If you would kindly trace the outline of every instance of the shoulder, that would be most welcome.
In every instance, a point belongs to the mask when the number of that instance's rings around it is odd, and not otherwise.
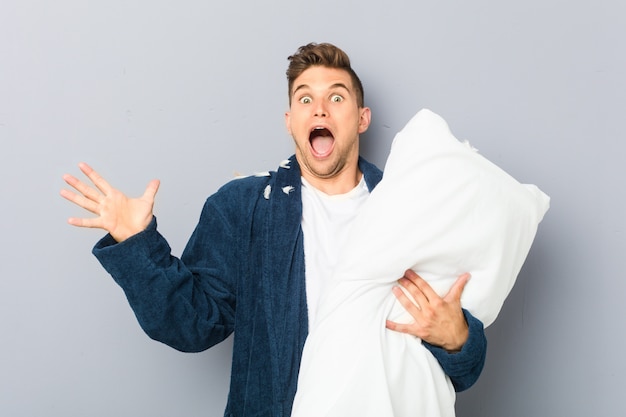
[[[262,189],[271,183],[272,177],[276,174],[275,171],[269,171],[265,172],[259,173],[250,176],[234,178],[219,188],[217,192],[211,197],[219,197],[223,195],[229,195],[246,194],[250,197],[250,194]]]
[[[230,213],[236,215],[243,213],[248,213],[258,205],[258,200],[263,199],[264,191],[269,186],[272,180],[272,173],[270,171],[265,175],[255,175],[247,177],[233,179],[223,185],[213,194],[207,198],[204,207],[204,211],[220,212],[224,214]]]
[[[250,210],[262,200],[268,200],[270,192],[274,187],[287,182],[297,187],[299,186],[300,170],[293,157],[290,159],[281,161],[276,170],[260,172],[249,176],[235,178],[225,184],[215,193],[208,198],[205,205],[210,205],[236,211],[243,210]]]
[[[381,180],[383,176],[383,172],[377,167],[373,164],[364,159],[365,158],[359,157],[359,168],[363,174],[367,185],[369,190],[372,191]]]

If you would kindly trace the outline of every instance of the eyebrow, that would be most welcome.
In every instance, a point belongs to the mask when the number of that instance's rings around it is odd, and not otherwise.
[[[350,93],[350,89],[343,83],[335,83],[329,87],[329,90],[340,88],[344,89]],[[310,88],[309,85],[305,84],[301,84],[295,88],[292,95],[295,95],[299,90],[303,89]]]

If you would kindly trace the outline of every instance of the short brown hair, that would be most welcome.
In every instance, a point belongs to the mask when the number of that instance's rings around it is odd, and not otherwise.
[[[314,66],[320,66],[345,70],[350,75],[357,97],[357,104],[360,108],[364,108],[364,93],[362,84],[359,78],[351,66],[349,58],[347,54],[339,48],[329,43],[310,43],[300,47],[295,54],[288,57],[290,62],[286,74],[287,74],[289,93],[289,104],[291,105],[293,83],[307,69]]]

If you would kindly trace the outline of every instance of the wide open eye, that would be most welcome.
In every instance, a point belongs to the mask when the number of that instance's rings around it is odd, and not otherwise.
[[[331,97],[331,101],[335,103],[341,102],[345,99],[340,95],[336,94],[332,96]]]
[[[309,104],[313,101],[312,100],[309,96],[304,96],[300,98],[299,101],[302,104]]]

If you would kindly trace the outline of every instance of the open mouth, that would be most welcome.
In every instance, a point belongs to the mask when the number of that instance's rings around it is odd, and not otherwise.
[[[332,133],[327,128],[321,127],[316,127],[310,132],[309,141],[314,155],[318,157],[324,157],[329,155],[332,151],[334,143],[334,137]]]

